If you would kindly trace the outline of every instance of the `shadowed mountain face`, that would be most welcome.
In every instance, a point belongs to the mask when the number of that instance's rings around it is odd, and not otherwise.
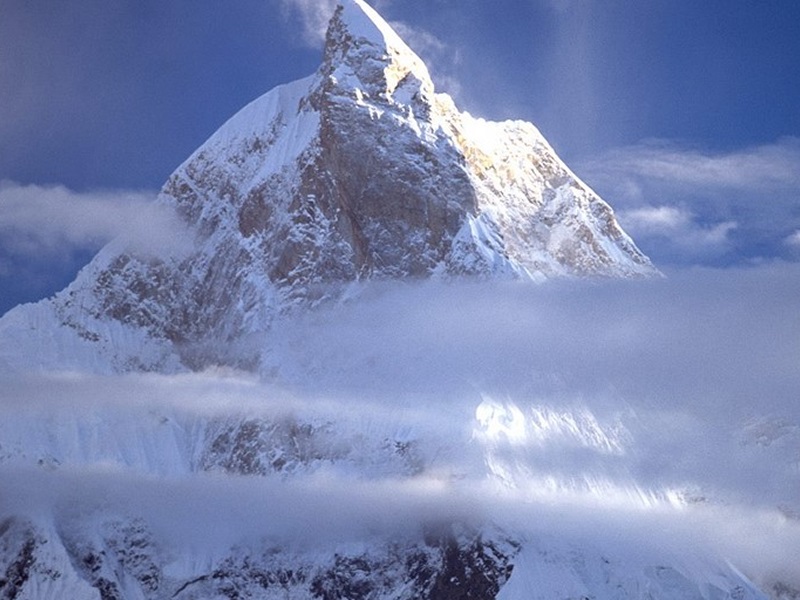
[[[329,26],[322,65],[313,76],[272,90],[230,119],[167,180],[159,202],[176,211],[176,248],[143,252],[118,241],[105,248],[67,289],[52,300],[7,319],[0,337],[22,339],[19,328],[34,319],[47,321],[50,334],[63,338],[55,344],[32,341],[45,364],[66,366],[80,353],[109,371],[198,369],[215,363],[257,368],[259,342],[277,314],[336,295],[343,285],[356,280],[440,276],[516,277],[538,279],[561,276],[641,277],[658,273],[618,225],[609,206],[570,172],[532,124],[521,122],[491,123],[458,111],[449,96],[435,93],[427,68],[379,15],[361,0],[348,0],[338,7]]]

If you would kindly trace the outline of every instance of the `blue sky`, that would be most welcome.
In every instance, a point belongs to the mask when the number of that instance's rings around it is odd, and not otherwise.
[[[666,269],[703,265],[727,267],[800,260],[800,9],[796,0],[494,0],[375,0],[374,4],[428,63],[439,89],[451,93],[461,108],[491,119],[518,118],[534,122],[573,169],[613,205],[627,230],[656,263]],[[276,85],[310,74],[319,64],[322,30],[333,0],[173,0],[169,2],[150,0],[0,0],[0,314],[17,303],[47,296],[66,284],[104,241],[124,230],[173,170],[237,109]]]

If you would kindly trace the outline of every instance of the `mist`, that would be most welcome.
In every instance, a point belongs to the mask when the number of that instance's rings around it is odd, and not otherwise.
[[[601,549],[623,560],[652,560],[706,553],[728,560],[758,581],[778,577],[799,583],[800,523],[800,315],[797,310],[800,264],[773,263],[746,269],[695,269],[668,273],[665,279],[633,282],[427,282],[356,285],[341,300],[301,314],[282,316],[265,338],[260,372],[247,374],[224,369],[181,375],[133,374],[103,377],[80,373],[8,375],[0,383],[0,514],[63,514],[111,511],[142,516],[160,543],[180,548],[216,548],[264,542],[319,548],[387,535],[404,537],[439,522],[491,523],[534,540],[552,539]],[[247,420],[309,424],[336,437],[334,458],[312,461],[290,474],[244,475],[202,467],[199,448],[218,424]],[[391,444],[408,445],[417,468],[408,472],[381,457]]]

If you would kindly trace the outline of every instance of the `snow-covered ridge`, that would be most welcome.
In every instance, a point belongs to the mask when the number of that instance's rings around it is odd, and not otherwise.
[[[254,179],[266,179],[282,166],[297,159],[313,140],[319,129],[319,115],[314,110],[301,110],[301,102],[309,93],[315,77],[310,77],[279,86],[244,107],[224,124],[178,168],[180,172],[211,157],[232,169],[231,175],[245,187],[249,187]]]

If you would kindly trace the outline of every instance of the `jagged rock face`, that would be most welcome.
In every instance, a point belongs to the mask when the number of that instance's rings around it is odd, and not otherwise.
[[[457,532],[450,526],[438,531],[433,526],[422,539],[410,542],[393,543],[367,552],[348,552],[336,553],[323,563],[304,562],[300,556],[285,564],[286,558],[273,548],[262,555],[233,556],[222,561],[210,572],[185,583],[174,592],[173,598],[185,600],[205,598],[305,598],[317,600],[368,600],[391,597],[400,600],[487,600],[494,598],[513,570],[513,559],[519,549],[518,543],[502,538],[486,539],[477,531]]]
[[[434,103],[433,85],[424,65],[390,30],[372,32],[373,38],[360,37],[343,18],[349,8],[340,7],[330,25],[318,88],[312,92],[311,100],[320,113],[319,155],[304,177],[314,195],[347,220],[345,240],[353,249],[357,272],[394,277],[428,275],[446,261],[452,241],[468,215],[476,213],[477,199],[468,174],[465,160],[441,125]],[[332,177],[320,180],[318,173],[329,173]],[[376,29],[375,22],[369,22],[364,29]]]
[[[532,124],[517,122],[490,123],[459,112],[448,95],[436,94],[425,64],[363,0],[343,0],[329,26],[321,68],[313,76],[275,89],[241,110],[175,171],[163,187],[159,202],[175,209],[186,229],[187,247],[181,252],[163,252],[148,256],[112,242],[52,304],[53,320],[105,356],[106,371],[200,369],[214,363],[257,368],[260,341],[277,313],[336,295],[340,286],[358,279],[445,276],[508,276],[538,279],[556,276],[642,277],[658,273],[618,225],[609,206],[570,172]],[[52,352],[45,347],[36,351],[42,356]]]
[[[97,531],[61,530],[44,527],[26,519],[7,518],[0,525],[0,597],[4,600],[74,598],[78,600],[125,600],[131,598],[167,600],[298,598],[318,600],[367,600],[390,597],[400,600],[491,600],[510,577],[519,544],[496,531],[491,538],[479,531],[456,525],[430,526],[421,536],[372,546],[369,550],[341,551],[322,558],[313,553],[297,554],[270,545],[259,549],[232,548],[206,566],[198,566],[190,576],[169,574],[168,563],[174,559],[162,551],[142,520],[117,518],[101,520]]]
[[[407,477],[420,474],[424,469],[425,462],[413,441],[385,438],[368,442],[360,435],[345,435],[331,422],[306,422],[287,417],[279,420],[237,419],[216,421],[208,424],[201,445],[203,449],[198,462],[199,468],[205,471],[218,471],[237,475],[280,476],[289,477],[297,474],[312,472],[335,463],[349,463],[363,476],[378,476],[387,472]]]
[[[101,595],[72,568],[69,554],[62,544],[58,543],[58,536],[54,529],[40,526],[28,519],[11,517],[0,520],[0,597],[4,600],[26,600],[70,597],[76,600],[95,600],[99,597],[104,600],[109,597]]]

